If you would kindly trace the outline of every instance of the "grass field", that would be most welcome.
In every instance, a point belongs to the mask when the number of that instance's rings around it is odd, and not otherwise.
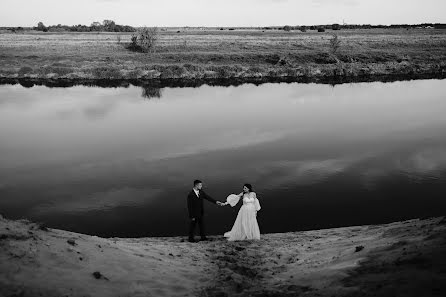
[[[124,45],[130,41],[130,34],[114,33],[57,33],[27,32],[23,34],[0,33],[0,78],[5,79],[30,78],[37,79],[132,79],[142,80],[165,79],[274,78],[296,78],[319,79],[336,77],[401,76],[434,75],[444,75],[446,67],[446,30],[426,29],[384,29],[336,31],[341,41],[340,50],[332,55],[329,41],[333,32],[329,30],[325,33],[292,31],[293,32],[252,30],[210,30],[173,30],[160,32],[158,44],[154,53],[141,53],[129,51]],[[119,35],[122,43],[117,43]]]

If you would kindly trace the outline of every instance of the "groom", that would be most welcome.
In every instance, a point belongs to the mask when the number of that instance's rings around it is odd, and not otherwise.
[[[198,223],[200,231],[201,240],[207,240],[205,233],[203,217],[204,214],[203,199],[205,199],[218,205],[222,207],[223,203],[214,199],[205,193],[202,189],[202,181],[196,179],[193,184],[193,189],[189,193],[187,197],[187,202],[190,221],[189,230],[189,242],[195,242],[194,236],[194,232],[196,224]]]

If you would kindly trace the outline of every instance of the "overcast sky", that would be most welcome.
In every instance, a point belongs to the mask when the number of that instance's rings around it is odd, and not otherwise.
[[[0,0],[0,26],[35,26],[40,20],[46,25],[65,24],[69,25],[78,24],[90,24],[94,21],[101,21],[105,19],[113,19],[116,23],[136,26],[257,26],[280,25],[306,25],[340,23],[344,22],[353,24],[395,24],[399,23],[446,22],[446,0],[156,0],[79,0],[75,1],[63,0]]]

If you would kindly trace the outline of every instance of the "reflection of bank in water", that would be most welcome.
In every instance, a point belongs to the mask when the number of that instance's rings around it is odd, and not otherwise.
[[[162,89],[154,86],[149,85],[145,85],[141,87],[142,89],[141,96],[144,98],[149,99],[156,98],[160,99],[162,95]]]
[[[415,79],[445,79],[445,73],[439,74],[415,74],[408,76],[403,74],[399,75],[383,75],[369,76],[347,77],[343,76],[329,77],[318,77],[312,78],[307,76],[297,77],[259,77],[229,78],[205,78],[183,79],[150,79],[150,84],[152,89],[161,88],[196,88],[204,85],[213,86],[237,86],[251,84],[258,86],[269,83],[300,83],[305,84],[309,83],[328,84],[334,86],[346,84],[365,82],[382,82],[389,83],[399,81],[407,81]],[[130,85],[146,87],[148,80],[136,79],[87,79],[75,78],[71,79],[65,78],[56,79],[42,78],[8,78],[0,77],[0,85],[12,85],[19,84],[26,88],[30,88],[34,86],[45,86],[51,88],[82,86],[109,88],[118,88],[116,87],[128,88]]]

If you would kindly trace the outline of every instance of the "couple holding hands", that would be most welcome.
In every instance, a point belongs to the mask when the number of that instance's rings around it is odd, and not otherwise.
[[[201,240],[207,240],[205,233],[203,217],[204,211],[203,201],[204,199],[221,206],[229,205],[233,208],[242,198],[243,204],[239,211],[233,226],[231,230],[223,234],[229,241],[244,240],[260,240],[260,232],[256,217],[257,213],[260,209],[260,204],[252,187],[250,184],[244,184],[242,192],[238,195],[232,194],[227,197],[226,202],[217,201],[208,195],[203,191],[203,183],[199,180],[194,180],[193,188],[187,196],[187,202],[190,221],[189,232],[189,242],[195,242],[194,235],[196,224],[198,223],[200,231]]]

